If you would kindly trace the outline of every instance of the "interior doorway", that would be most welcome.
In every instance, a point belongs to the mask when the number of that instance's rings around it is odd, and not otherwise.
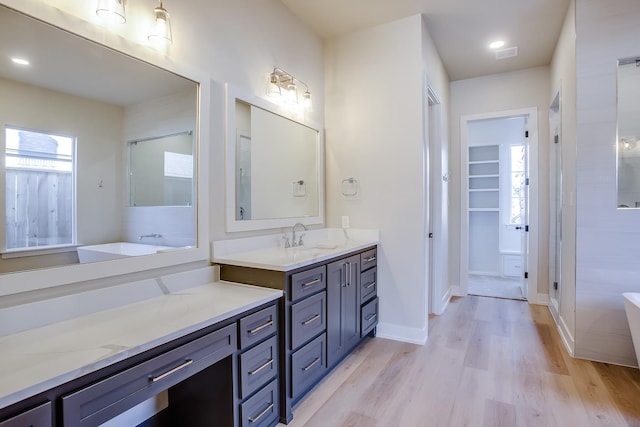
[[[534,129],[538,126],[534,110],[520,110],[484,115],[463,117],[461,124],[462,192],[461,267],[461,294],[468,294],[515,299],[530,299],[531,272],[529,268],[533,230],[529,213],[531,204],[530,195],[531,182],[530,169],[532,139],[537,140]]]

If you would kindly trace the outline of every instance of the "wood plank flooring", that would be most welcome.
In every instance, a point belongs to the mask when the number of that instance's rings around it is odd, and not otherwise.
[[[343,362],[294,409],[294,419],[288,426],[356,427],[393,426],[413,427],[468,426],[492,427],[501,426],[585,427],[590,426],[640,426],[640,373],[638,369],[574,359],[567,354],[547,307],[531,306],[521,301],[469,296],[453,299],[444,315],[429,318],[429,344],[420,346],[377,338],[368,340]]]

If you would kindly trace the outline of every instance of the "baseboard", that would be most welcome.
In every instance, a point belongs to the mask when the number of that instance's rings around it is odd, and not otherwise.
[[[391,324],[379,323],[376,328],[376,337],[382,338],[421,345],[426,344],[428,336],[428,329],[426,326],[422,329],[405,327]]]
[[[548,294],[544,294],[536,293],[538,294],[534,294],[534,298],[529,300],[529,303],[532,304],[548,306],[550,301],[549,299],[549,295]]]
[[[452,296],[452,289],[450,286],[445,294],[441,300],[436,305],[435,309],[433,310],[433,314],[438,315],[440,315],[444,313],[449,303]]]
[[[557,325],[558,330],[568,352],[571,357],[575,357],[574,354],[575,343],[574,338],[567,326],[562,316],[558,315],[559,321]]]

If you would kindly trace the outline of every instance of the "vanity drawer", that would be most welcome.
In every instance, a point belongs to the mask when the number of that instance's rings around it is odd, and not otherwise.
[[[240,348],[246,348],[264,339],[277,331],[277,309],[276,305],[273,305],[241,319],[240,320]]]
[[[315,383],[315,382],[324,375],[326,368],[326,336],[323,334],[291,355],[291,376],[292,380],[291,397],[295,399]]]
[[[361,272],[362,272],[374,266],[376,266],[377,262],[377,248],[373,248],[360,254],[361,268]]]
[[[62,397],[64,427],[99,425],[141,402],[201,371],[235,352],[237,348],[237,327],[234,323],[119,373],[104,379],[94,384]]]
[[[362,306],[361,311],[361,337],[366,336],[377,325],[378,321],[378,298],[376,297],[368,303]]]
[[[292,284],[290,296],[291,301],[296,301],[309,295],[311,295],[321,290],[326,289],[326,270],[325,266],[321,266],[301,272],[291,275]]]
[[[0,427],[24,427],[28,426],[33,427],[48,427],[52,426],[52,407],[51,402],[46,402],[41,405],[0,422]]]
[[[299,302],[291,306],[291,350],[295,349],[326,329],[326,292],[324,291]]]
[[[274,425],[277,423],[279,411],[278,388],[278,381],[275,379],[248,400],[240,405],[241,427],[262,427]]]
[[[377,266],[361,273],[361,303],[364,303],[376,295],[377,289]]]
[[[240,398],[244,399],[271,379],[278,374],[278,336],[273,337],[249,350],[239,356],[240,388]]]

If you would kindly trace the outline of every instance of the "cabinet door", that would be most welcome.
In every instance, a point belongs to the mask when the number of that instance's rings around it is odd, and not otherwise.
[[[360,264],[359,256],[355,255],[329,264],[327,268],[327,358],[328,365],[332,366],[354,347],[360,341],[360,300],[359,296]]]

